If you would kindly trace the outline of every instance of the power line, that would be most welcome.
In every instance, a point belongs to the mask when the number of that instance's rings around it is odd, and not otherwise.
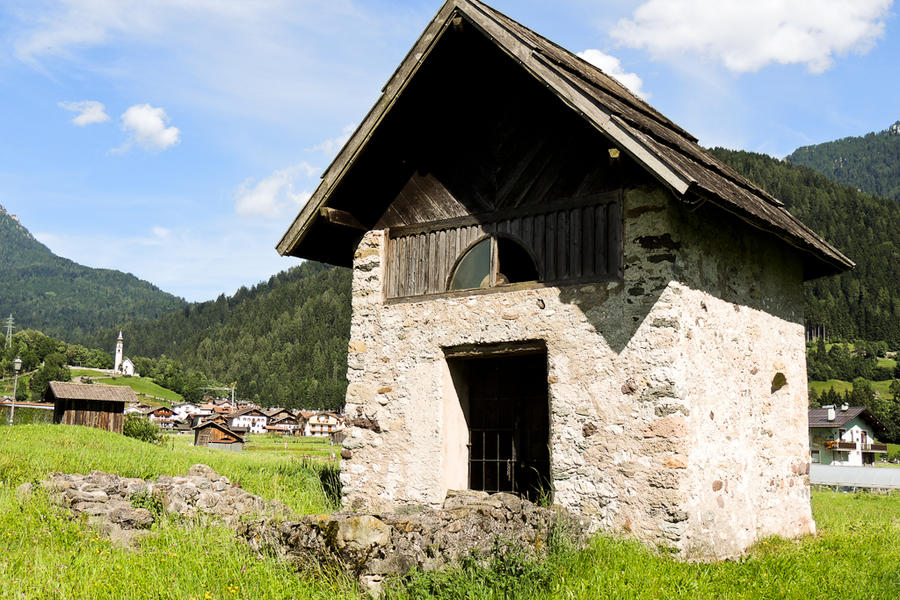
[[[12,344],[12,332],[14,328],[14,319],[11,313],[6,321],[6,347],[10,348]]]

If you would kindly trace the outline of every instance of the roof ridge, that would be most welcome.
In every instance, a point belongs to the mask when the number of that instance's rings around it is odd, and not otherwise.
[[[502,12],[478,0],[459,0],[485,13],[501,18],[508,23],[498,23],[509,31],[511,26],[522,29],[564,54],[606,78],[612,80],[619,89],[605,91],[626,102],[635,109],[663,125],[675,129],[690,140],[698,141],[694,136],[654,108],[630,90],[616,78],[571,51]],[[565,69],[572,74],[579,75],[576,71],[572,70],[563,61],[522,39],[534,52],[539,53],[555,64]]]

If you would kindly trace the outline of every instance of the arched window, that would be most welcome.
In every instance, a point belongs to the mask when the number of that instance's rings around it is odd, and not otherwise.
[[[457,261],[451,275],[448,287],[450,291],[480,288],[485,288],[530,281],[537,281],[539,277],[538,270],[531,254],[516,240],[502,235],[485,237],[471,245]]]

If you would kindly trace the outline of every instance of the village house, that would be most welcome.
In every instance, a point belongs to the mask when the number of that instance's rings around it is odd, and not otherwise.
[[[207,416],[212,414],[212,410],[203,409],[199,405],[188,402],[183,402],[172,405],[172,409],[177,419],[182,420],[194,415],[200,415]]]
[[[854,407],[844,404],[838,408],[832,405],[808,409],[809,443],[812,463],[827,465],[838,465],[853,466],[874,465],[877,456],[887,454],[887,444],[876,443],[876,435],[884,432],[884,426],[864,407]]]
[[[285,417],[294,417],[293,413],[287,409],[278,407],[274,407],[263,411],[269,418],[270,421],[273,421],[281,419]]]
[[[282,415],[274,419],[270,418],[269,422],[266,427],[267,432],[273,433],[277,433],[285,435],[299,435],[302,433],[303,429],[297,418],[292,415]]]
[[[46,401],[54,403],[53,422],[66,425],[78,425],[98,428],[117,433],[123,433],[125,408],[126,403],[136,403],[137,397],[132,389],[128,387],[96,384],[86,384],[51,381],[46,394]]]
[[[257,408],[246,408],[230,415],[228,419],[228,426],[232,428],[243,428],[252,433],[265,433],[269,418],[263,411]]]
[[[328,412],[317,412],[308,418],[304,426],[303,431],[303,436],[322,437],[328,437],[333,433],[343,429],[343,420],[339,415]]]
[[[782,203],[705,152],[695,138],[598,69],[477,0],[447,0],[387,84],[382,95],[323,176],[322,181],[278,244],[279,253],[353,268],[351,337],[348,350],[347,429],[340,475],[347,509],[385,511],[412,504],[438,506],[454,488],[513,492],[535,500],[549,499],[590,518],[595,527],[623,532],[691,557],[734,557],[765,535],[798,536],[815,531],[809,503],[803,281],[852,269],[852,262],[790,214]]]
[[[141,412],[144,416],[164,429],[172,429],[177,419],[173,410],[170,408],[163,406],[156,407],[150,407]]]

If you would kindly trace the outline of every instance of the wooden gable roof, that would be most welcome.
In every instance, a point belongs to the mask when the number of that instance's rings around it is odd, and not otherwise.
[[[135,393],[130,387],[99,384],[84,384],[54,381],[49,383],[48,392],[48,397],[63,400],[81,400],[128,403],[137,403],[137,397]]]
[[[208,421],[191,428],[195,431],[197,431],[209,428],[213,428],[219,430],[222,434],[223,438],[216,441],[219,443],[244,443],[245,439],[227,427],[215,421]]]
[[[846,257],[788,212],[781,202],[705,152],[694,137],[597,68],[478,0],[447,0],[382,91],[381,97],[322,176],[322,182],[276,246],[280,254],[305,257],[345,266],[352,264],[353,247],[361,232],[376,225],[375,221],[361,222],[351,214],[334,210],[328,203],[355,168],[380,127],[395,108],[440,41],[463,21],[476,29],[540,83],[672,191],[676,197],[688,203],[709,202],[774,235],[803,253],[805,279],[838,273],[855,265]],[[385,210],[392,200],[367,198],[367,202],[383,201]]]

